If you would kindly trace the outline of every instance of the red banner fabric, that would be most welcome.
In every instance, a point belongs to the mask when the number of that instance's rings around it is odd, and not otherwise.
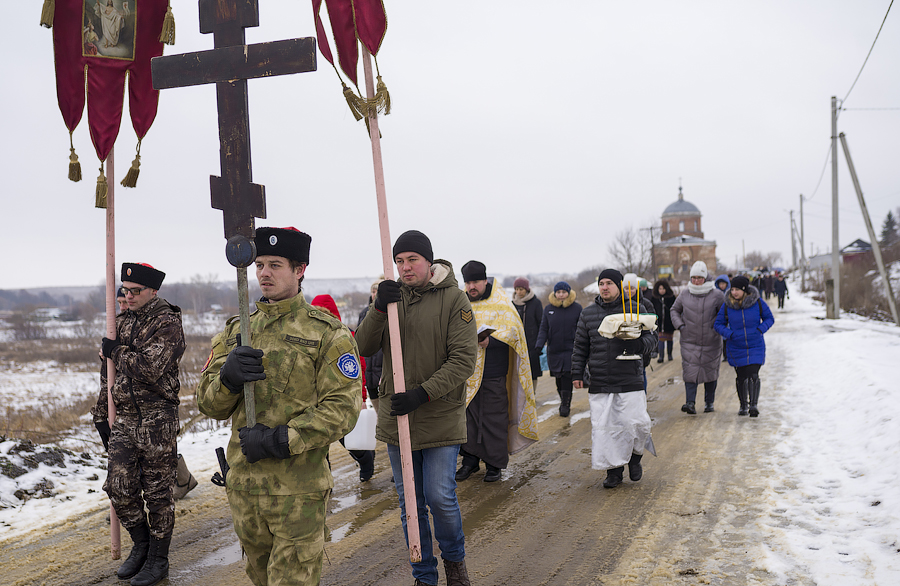
[[[358,86],[358,77],[357,73],[359,53],[357,39],[374,55],[376,56],[386,32],[387,22],[385,10],[381,0],[325,0],[339,63],[344,73],[354,84]],[[319,49],[328,62],[334,65],[334,60],[320,15],[322,0],[312,0]]]
[[[164,45],[159,39],[169,0],[56,0],[53,24],[53,34],[58,102],[66,127],[73,132],[79,123],[86,103],[90,133],[98,158],[104,162],[114,144],[119,129],[123,108],[125,81],[129,76],[129,107],[133,127],[139,139],[144,137],[155,119],[159,93],[151,87],[150,58],[162,55]]]

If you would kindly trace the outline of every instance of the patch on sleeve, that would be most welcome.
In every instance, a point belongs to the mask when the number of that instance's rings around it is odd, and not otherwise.
[[[338,368],[344,376],[350,379],[358,379],[360,375],[360,369],[358,359],[351,353],[344,353],[337,361]]]
[[[212,360],[213,356],[213,351],[212,349],[207,360],[204,366],[201,371],[201,372],[205,372]]]
[[[461,310],[460,316],[462,320],[466,323],[470,323],[471,322],[473,318],[473,314],[472,310]]]

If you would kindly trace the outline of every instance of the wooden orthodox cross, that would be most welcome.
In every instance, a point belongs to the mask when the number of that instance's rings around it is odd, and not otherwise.
[[[214,35],[214,50],[155,58],[151,60],[153,87],[157,90],[216,82],[220,149],[221,176],[210,176],[211,206],[223,211],[227,259],[237,270],[242,344],[250,345],[248,288],[246,268],[255,261],[255,218],[266,218],[265,187],[252,182],[247,79],[316,71],[316,38],[302,38],[250,45],[246,45],[245,28],[259,26],[258,0],[199,0],[200,32]],[[251,427],[256,423],[255,405],[252,383],[245,383],[244,391],[247,425]]]

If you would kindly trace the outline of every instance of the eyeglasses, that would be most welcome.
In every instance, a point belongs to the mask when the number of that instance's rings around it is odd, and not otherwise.
[[[150,287],[137,287],[133,288],[121,287],[120,292],[124,295],[128,295],[129,293],[133,296],[137,296],[141,294],[145,290]]]

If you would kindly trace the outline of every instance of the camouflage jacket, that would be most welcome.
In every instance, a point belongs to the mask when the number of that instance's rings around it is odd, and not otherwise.
[[[229,319],[224,330],[212,339],[212,350],[196,391],[198,407],[201,412],[215,419],[232,418],[232,433],[227,450],[228,463],[227,486],[234,490],[247,491],[253,494],[286,495],[326,490],[333,487],[333,478],[326,458],[330,444],[344,436],[355,426],[361,406],[361,377],[357,346],[348,328],[335,318],[308,304],[301,293],[291,299],[271,303],[257,302],[257,308],[250,316],[251,347],[264,350],[263,363],[267,379],[254,383],[257,422],[270,427],[288,425],[291,457],[283,460],[268,458],[249,464],[241,451],[238,431],[247,424],[242,394],[231,393],[220,381],[220,372],[228,353],[236,347],[240,326],[239,317]]]
[[[125,311],[116,317],[117,339],[122,343],[112,351],[111,355],[115,368],[115,380],[112,390],[112,396],[118,415],[140,418],[149,409],[167,409],[176,412],[179,401],[179,363],[185,350],[181,309],[168,303],[165,299],[157,297],[135,311]],[[100,392],[97,404],[91,411],[94,421],[107,420],[107,361],[102,359]]]

